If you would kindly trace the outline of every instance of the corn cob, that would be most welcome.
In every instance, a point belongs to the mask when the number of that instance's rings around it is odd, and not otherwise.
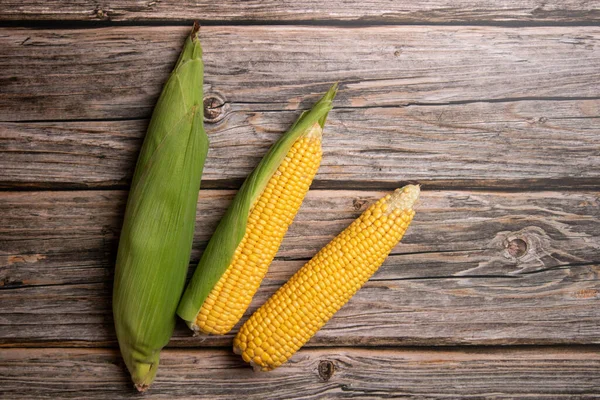
[[[143,391],[149,387],[157,372],[160,350],[167,344],[174,329],[176,308],[184,287],[193,237],[197,201],[203,167],[208,148],[208,139],[203,127],[203,73],[202,50],[198,37],[199,26],[195,24],[191,35],[187,38],[178,62],[166,83],[155,107],[137,163],[127,204],[117,257],[113,296],[113,314],[120,350],[137,389]]]
[[[186,289],[179,306],[178,313],[193,331],[215,334],[225,334],[233,328],[247,309],[279,247],[286,232],[301,204],[318,169],[321,158],[321,136],[326,117],[337,89],[335,84],[314,107],[311,111],[303,114],[292,127],[269,151],[254,171],[243,184],[208,244],[191,281]]]
[[[266,371],[274,369],[284,363],[318,331],[355,293],[376,271],[404,234],[415,213],[413,207],[419,195],[419,186],[409,185],[384,197],[371,206],[355,221],[321,250],[244,323],[234,340],[234,352],[240,355],[255,368]]]

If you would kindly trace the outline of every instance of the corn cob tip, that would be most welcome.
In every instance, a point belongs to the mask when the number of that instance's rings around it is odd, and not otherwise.
[[[190,34],[190,38],[193,40],[199,39],[198,38],[199,31],[200,29],[200,23],[199,25],[198,21],[194,21],[192,30]]]
[[[321,126],[317,121],[313,125],[307,132],[304,136],[305,137],[309,139],[322,139],[323,128]]]
[[[335,81],[337,82],[334,82],[328,91],[324,96],[325,97],[331,100],[335,97],[339,88],[339,82]]]
[[[131,375],[135,388],[140,392],[145,392],[149,388],[151,384],[154,380],[157,372],[158,366],[158,352],[156,355],[156,361],[152,363],[134,361],[131,369],[130,370]]]
[[[337,93],[338,89],[338,82],[335,82],[325,94],[320,101],[320,102],[331,103],[335,97]],[[318,121],[318,122],[321,128],[323,128],[327,119],[328,115],[327,111]]]
[[[387,202],[388,207],[386,211],[388,214],[397,209],[404,210],[409,210],[413,208],[419,196],[420,192],[420,185],[407,185],[403,187],[396,189],[390,196]]]
[[[146,392],[147,389],[149,389],[149,385],[145,384],[134,384],[134,385],[136,389],[139,393],[143,393]]]

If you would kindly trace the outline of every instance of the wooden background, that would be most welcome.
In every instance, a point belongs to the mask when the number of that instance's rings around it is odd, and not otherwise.
[[[412,181],[422,183],[422,198],[409,233],[372,280],[287,365],[271,373],[255,373],[231,353],[231,336],[193,338],[181,322],[163,356],[157,380],[145,398],[429,398],[600,398],[600,0],[521,0],[494,2],[480,0],[370,1],[184,1],[0,0],[0,398],[137,398],[116,348],[110,303],[115,253],[129,182],[152,108],[195,18],[200,20],[205,63],[206,123],[211,143],[200,195],[192,267],[238,186],[278,136],[336,80],[342,84],[324,134],[324,160],[312,188],[250,310],[254,310],[301,265],[384,192]]]

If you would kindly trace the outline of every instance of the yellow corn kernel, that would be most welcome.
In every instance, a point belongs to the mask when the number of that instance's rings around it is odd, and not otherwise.
[[[242,327],[234,340],[234,352],[241,355],[256,368],[266,371],[271,370],[282,364],[314,335],[355,293],[377,270],[390,252],[401,239],[415,213],[413,207],[419,195],[419,186],[409,185],[379,200],[320,251],[264,304],[248,320]],[[369,244],[357,253],[353,244],[356,241]],[[265,343],[265,337],[268,346],[260,345]]]

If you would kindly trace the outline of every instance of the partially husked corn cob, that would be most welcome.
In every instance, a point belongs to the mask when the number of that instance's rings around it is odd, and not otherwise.
[[[377,270],[404,234],[415,213],[413,207],[419,195],[419,186],[408,185],[384,197],[371,206],[356,220],[321,250],[244,323],[234,340],[234,352],[258,369],[266,371],[274,369],[284,363],[318,331],[363,285]]]
[[[213,334],[224,334],[230,331],[241,318],[250,304],[303,200],[318,169],[322,156],[321,143],[323,126],[336,90],[335,84],[310,112],[303,114],[288,132],[273,146],[259,165],[243,184],[208,244],[192,279],[184,294],[177,312],[194,331]]]
[[[174,329],[176,309],[185,283],[194,232],[195,216],[202,171],[208,148],[208,139],[203,127],[203,73],[202,50],[198,37],[199,26],[195,25],[191,35],[187,38],[178,62],[165,85],[154,110],[136,167],[127,204],[117,257],[113,296],[113,310],[115,326],[120,349],[135,386],[142,392],[150,385],[157,372],[160,351],[168,342]]]

